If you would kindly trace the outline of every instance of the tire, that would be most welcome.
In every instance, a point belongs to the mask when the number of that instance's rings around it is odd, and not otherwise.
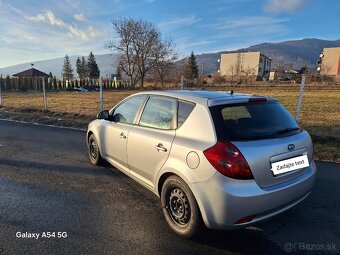
[[[177,176],[171,176],[164,182],[161,193],[161,201],[165,218],[168,224],[173,231],[180,236],[186,238],[190,238],[196,235],[200,230],[202,225],[202,221],[199,209],[196,201],[190,189],[186,183],[182,179]]]
[[[103,160],[101,156],[97,141],[94,135],[95,134],[91,134],[88,140],[88,151],[90,160],[92,164],[97,165],[97,166],[102,164]]]

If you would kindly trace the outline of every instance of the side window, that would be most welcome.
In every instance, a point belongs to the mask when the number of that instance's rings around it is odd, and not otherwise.
[[[177,101],[174,99],[162,97],[150,97],[145,107],[139,123],[142,126],[150,127],[154,128],[163,129],[172,129],[175,120],[176,112],[176,107]]]
[[[130,124],[132,124],[136,115],[137,112],[146,98],[146,96],[137,96],[127,100],[117,107],[114,111],[113,117],[115,122],[125,123]]]
[[[183,124],[190,114],[191,113],[195,106],[194,104],[185,102],[179,101],[178,106],[178,111],[177,124],[179,128],[182,124]]]

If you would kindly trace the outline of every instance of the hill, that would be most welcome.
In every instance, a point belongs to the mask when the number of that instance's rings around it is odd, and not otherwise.
[[[37,61],[33,62],[35,68],[42,71],[46,73],[52,72],[52,75],[58,78],[62,77],[62,69],[64,58],[63,57],[57,58],[47,60]],[[95,55],[97,63],[101,72],[101,76],[105,77],[107,75],[111,74],[116,73],[116,67],[118,58],[117,54],[104,54],[100,55]],[[10,76],[21,71],[31,68],[31,61],[26,63],[20,64],[2,68],[0,68],[0,72],[3,76],[10,75]],[[74,55],[76,56],[70,56],[70,60],[73,68],[73,72],[75,76],[77,76],[76,69],[76,62],[77,58],[82,56]],[[84,56],[86,58],[88,56]]]
[[[287,41],[278,43],[264,43],[244,48],[234,51],[224,51],[216,53],[202,54],[196,56],[198,64],[200,68],[204,67],[204,73],[216,72],[218,68],[217,61],[222,53],[259,51],[267,56],[272,58],[272,67],[276,67],[279,62],[286,65],[291,65],[295,68],[298,69],[304,66],[311,67],[315,67],[316,62],[318,59],[319,54],[323,51],[323,48],[334,47],[340,47],[340,40],[330,41],[326,40],[316,39],[307,38],[307,39]]]
[[[310,67],[314,67],[320,52],[322,52],[323,48],[332,47],[340,47],[340,40],[331,41],[311,38],[287,41],[276,43],[264,43],[233,51],[225,51],[214,53],[206,53],[196,55],[197,61],[201,72],[208,73],[216,72],[219,68],[217,60],[220,58],[221,53],[238,52],[259,51],[272,58],[272,67],[275,68],[278,62],[288,65],[292,65],[292,67],[298,69],[304,66]],[[118,56],[117,54],[104,54],[95,56],[100,70],[103,77],[116,72],[116,68]],[[53,75],[60,77],[62,72],[63,58],[56,58],[47,60],[34,62],[34,67],[46,73],[52,72]],[[0,72],[3,76],[12,75],[16,73],[30,68],[30,62],[3,68],[0,68]],[[70,58],[73,66],[75,77],[76,73],[75,63],[78,56],[71,56]]]

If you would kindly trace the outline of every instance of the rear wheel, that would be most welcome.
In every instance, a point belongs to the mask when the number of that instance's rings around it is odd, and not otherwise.
[[[171,229],[176,233],[181,236],[185,238],[189,238],[197,234],[202,224],[201,218],[198,206],[196,201],[190,189],[186,183],[182,179],[177,176],[170,176],[164,183],[162,188],[161,195],[161,200],[163,208],[163,212],[167,222]]]
[[[100,153],[97,141],[94,135],[95,134],[91,134],[88,141],[88,151],[90,160],[92,164],[97,165],[101,165],[101,164],[103,160],[100,154]]]

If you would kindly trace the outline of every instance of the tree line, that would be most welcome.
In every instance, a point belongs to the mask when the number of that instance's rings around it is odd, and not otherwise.
[[[71,88],[82,86],[90,90],[93,89],[93,85],[99,80],[95,78],[92,82],[87,79],[85,79],[82,83],[80,79],[73,79],[66,83],[64,79],[58,79],[54,76],[50,75],[50,77],[12,77],[8,76],[4,77],[0,74],[0,81],[1,91],[42,91],[44,85],[46,90],[51,91],[60,91],[65,90]],[[108,78],[102,79],[103,89],[110,90],[120,90],[129,88],[129,84],[126,82],[120,80],[116,80]]]
[[[86,57],[78,57],[76,61],[76,71],[79,77],[80,81],[80,85],[85,85],[86,80],[90,80],[97,79],[100,77],[100,71],[94,55],[91,51],[87,59],[84,58]],[[68,55],[64,56],[64,61],[62,69],[62,73],[63,79],[69,82],[74,78],[73,70],[72,65],[70,59]]]

